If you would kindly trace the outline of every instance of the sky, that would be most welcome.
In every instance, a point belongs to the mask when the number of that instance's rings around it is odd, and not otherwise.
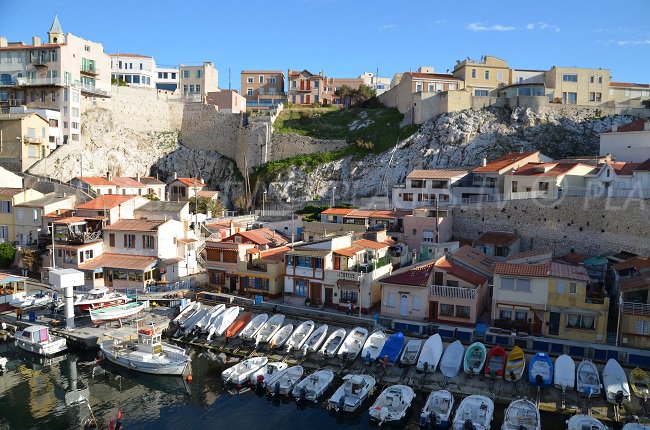
[[[456,61],[467,58],[478,59],[487,54],[507,60],[511,68],[532,69],[550,69],[553,65],[610,68],[613,81],[650,83],[650,0],[610,1],[591,0],[499,1],[380,0],[376,1],[346,0],[283,0],[276,2],[253,0],[244,1],[200,0],[191,1],[147,0],[119,2],[64,0],[0,0],[0,34],[12,41],[31,43],[31,35],[46,37],[54,16],[58,14],[64,32],[102,43],[106,53],[134,53],[153,56],[159,65],[197,64],[211,60],[219,71],[220,88],[240,89],[240,70],[261,69],[281,70],[304,69],[334,77],[355,77],[367,70],[390,78],[395,73],[418,69],[420,65],[434,66],[436,72],[452,71]]]

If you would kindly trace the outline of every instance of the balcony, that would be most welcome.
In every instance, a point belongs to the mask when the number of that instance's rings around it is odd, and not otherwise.
[[[32,79],[23,77],[21,77],[12,82],[7,84],[3,82],[2,86],[3,85],[18,86],[63,86],[64,84],[61,78],[36,78]]]
[[[42,142],[42,138],[37,137],[33,136],[23,136],[23,142],[29,144],[41,144]]]
[[[650,317],[650,304],[637,303],[631,302],[624,302],[622,306],[622,310],[624,314],[630,315]]]
[[[267,265],[266,263],[258,262],[248,262],[246,267],[248,271],[263,272],[267,272]]]
[[[480,292],[480,287],[473,288],[457,287],[447,286],[433,285],[429,285],[429,296],[461,299],[472,300],[476,300]]]
[[[34,61],[32,63],[33,66],[37,68],[43,67],[47,67],[48,60],[47,59],[43,57],[41,57],[34,59]]]
[[[81,232],[77,233],[75,232],[59,233],[55,234],[55,244],[76,245],[80,245],[97,242],[102,240],[102,234],[100,230],[95,232]]]
[[[80,73],[83,75],[95,76],[99,75],[100,70],[96,67],[81,67],[80,69]]]

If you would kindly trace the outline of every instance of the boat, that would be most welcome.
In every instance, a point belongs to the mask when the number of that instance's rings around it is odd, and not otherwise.
[[[320,354],[329,357],[334,357],[337,351],[343,342],[345,338],[346,334],[346,330],[342,328],[339,328],[329,335],[329,336],[319,351]]]
[[[67,349],[67,343],[65,338],[54,336],[49,333],[49,328],[41,325],[32,325],[25,328],[21,331],[15,333],[15,345],[23,350],[47,357],[53,356]]]
[[[416,364],[423,342],[421,339],[412,339],[407,342],[405,347],[402,352],[400,359],[400,363],[403,365],[411,365]]]
[[[210,308],[201,307],[198,311],[185,320],[181,325],[182,330],[184,334],[190,333],[193,329],[196,323],[202,319],[206,315]]]
[[[226,309],[214,319],[208,328],[208,341],[214,336],[218,337],[222,336],[238,317],[241,310],[241,308],[237,306],[233,306]]]
[[[644,424],[637,422],[629,422],[631,423],[626,423],[622,428],[622,430],[650,430],[650,424]]]
[[[424,344],[416,365],[416,371],[425,373],[430,372],[435,372],[437,368],[443,353],[443,345],[441,336],[437,333],[427,339],[427,340]]]
[[[463,363],[463,358],[465,350],[462,344],[459,340],[456,340],[446,348],[440,362],[440,369],[443,375],[449,378],[452,378],[457,376]]]
[[[304,355],[315,352],[318,350],[324,341],[327,335],[328,329],[328,324],[323,324],[314,330],[304,343],[302,348],[304,352]]]
[[[249,378],[249,383],[259,386],[264,387],[267,380],[278,372],[287,368],[288,364],[284,362],[267,362],[267,364],[263,366],[259,369],[251,374]]]
[[[246,312],[239,315],[235,321],[229,326],[225,332],[226,340],[237,336],[242,329],[251,321],[252,317],[252,312]]]
[[[380,362],[386,365],[394,365],[398,358],[403,347],[404,343],[404,336],[402,332],[398,332],[388,337],[379,354],[378,359]]]
[[[554,369],[554,387],[564,390],[572,390],[575,386],[575,382],[576,368],[575,363],[569,355],[563,354],[556,358]]]
[[[252,374],[265,366],[268,362],[268,357],[260,356],[262,357],[255,357],[244,360],[225,370],[221,374],[222,380],[226,383],[231,383],[236,385],[240,385],[247,381]]]
[[[7,367],[8,359],[5,357],[0,357],[0,372],[2,372],[6,371]]]
[[[392,385],[385,389],[378,397],[370,408],[369,412],[371,419],[377,421],[381,424],[385,422],[396,422],[405,417],[406,413],[412,402],[415,396],[413,389],[406,385]]]
[[[323,369],[317,371],[306,377],[297,384],[295,386],[292,391],[293,397],[298,400],[307,400],[315,403],[321,395],[328,389],[334,378],[334,374],[332,370],[327,369]]]
[[[494,402],[489,398],[482,395],[470,395],[462,400],[455,414],[452,426],[452,430],[463,430],[467,429],[480,430],[489,430],[493,416],[494,410]]]
[[[258,314],[248,322],[248,324],[243,328],[239,334],[240,338],[245,341],[252,340],[268,319],[268,314]]]
[[[499,378],[503,377],[503,375],[505,368],[507,356],[507,352],[503,347],[499,346],[493,346],[488,350],[485,365],[485,371],[484,369],[485,376]]]
[[[201,307],[201,302],[191,302],[184,307],[179,313],[172,321],[175,324],[179,325],[189,317],[199,310]]]
[[[449,427],[451,414],[454,406],[454,397],[449,391],[443,390],[434,390],[428,396],[424,406],[421,411],[420,418],[420,428],[445,428]]]
[[[525,398],[519,398],[512,401],[506,409],[501,430],[541,430],[541,421],[539,409],[533,402]]]
[[[371,334],[366,341],[364,345],[361,353],[363,360],[369,363],[374,361],[378,358],[381,351],[386,341],[386,334],[382,331],[376,331]]]
[[[96,287],[84,293],[76,295],[73,302],[75,308],[82,312],[88,311],[94,309],[121,304],[129,301],[128,297],[124,294],[113,291],[106,287]]]
[[[287,324],[277,331],[270,340],[269,343],[270,348],[279,348],[283,346],[293,332],[294,326],[291,324]]]
[[[588,415],[580,414],[571,417],[567,422],[567,430],[608,430],[607,426],[606,426],[599,420]]]
[[[93,324],[99,324],[107,322],[119,320],[132,317],[143,311],[145,307],[145,302],[130,302],[112,306],[99,308],[90,310],[90,316]]]
[[[577,371],[577,390],[579,394],[590,396],[598,396],[601,392],[601,384],[598,369],[589,359],[583,359],[579,365]]]
[[[633,393],[638,397],[646,401],[650,395],[650,377],[645,371],[638,367],[637,367],[631,371],[629,375],[629,382]]]
[[[295,385],[299,382],[303,375],[304,371],[303,366],[297,365],[285,369],[278,372],[268,380],[266,387],[268,392],[274,395],[289,395]]]
[[[102,354],[106,359],[115,364],[123,367],[144,373],[162,375],[182,375],[192,360],[190,356],[180,347],[162,342],[161,334],[153,328],[140,328],[137,333],[137,339],[135,343],[130,341],[108,340],[101,343],[100,348]]]
[[[526,364],[525,355],[522,349],[518,346],[514,346],[512,350],[508,354],[504,374],[504,379],[511,382],[515,382],[521,379],[524,373]]]
[[[537,352],[530,361],[529,368],[529,382],[530,384],[541,388],[550,386],[553,380],[553,363],[550,357],[545,353]]]
[[[339,357],[353,361],[361,351],[368,337],[368,330],[361,327],[355,327],[346,337],[337,354]]]
[[[315,328],[315,324],[312,320],[308,320],[301,323],[294,331],[289,338],[285,344],[287,348],[287,352],[289,352],[293,349],[301,350],[303,345],[309,337]]]
[[[463,368],[465,373],[469,375],[478,375],[482,370],[486,360],[487,355],[487,351],[485,345],[480,342],[475,342],[469,346],[465,354],[463,364]]]
[[[343,377],[343,384],[337,388],[337,389],[328,401],[328,409],[332,409],[338,412],[355,412],[361,404],[367,399],[373,390],[376,383],[375,378],[369,375],[361,374],[356,375],[348,374]]]
[[[37,293],[23,296],[17,299],[10,301],[10,305],[14,307],[19,307],[24,310],[24,309],[42,307],[47,305],[52,301],[52,297],[42,291],[38,291]]]
[[[201,319],[194,325],[193,330],[199,331],[205,333],[214,320],[222,313],[225,311],[225,304],[217,304],[209,309]]]
[[[276,314],[269,318],[266,322],[260,329],[257,333],[255,337],[255,344],[258,345],[261,343],[266,343],[270,341],[270,340],[277,331],[281,329],[286,315],[280,314]]]
[[[624,402],[629,403],[631,400],[631,395],[627,377],[624,370],[618,362],[614,359],[609,359],[606,364],[602,372],[603,378],[603,383],[605,388],[607,401],[611,403],[620,405]]]

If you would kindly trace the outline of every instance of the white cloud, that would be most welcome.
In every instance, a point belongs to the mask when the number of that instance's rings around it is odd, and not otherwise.
[[[469,23],[466,27],[466,29],[473,32],[494,31],[500,32],[516,30],[516,27],[499,24],[495,24],[490,26],[485,25],[481,23]]]
[[[602,27],[594,30],[595,33],[624,33],[632,31],[629,28],[625,27]]]
[[[525,27],[526,30],[547,30],[556,32],[560,32],[560,28],[558,26],[550,24],[543,22],[539,22],[537,23],[528,23]]]
[[[385,24],[379,27],[379,31],[385,31],[392,30],[398,27],[398,25],[396,24]]]
[[[642,39],[640,40],[622,40],[614,41],[617,45],[622,46],[633,46],[646,45],[650,45],[650,39]]]

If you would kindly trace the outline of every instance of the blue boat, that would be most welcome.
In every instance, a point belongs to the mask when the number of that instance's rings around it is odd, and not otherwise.
[[[381,351],[378,356],[378,360],[381,362],[385,362],[393,366],[399,357],[404,344],[404,336],[402,332],[397,332],[389,337],[386,341]]]
[[[553,363],[551,358],[545,353],[536,353],[530,361],[529,370],[529,383],[534,386],[547,387],[551,385],[553,380]]]

